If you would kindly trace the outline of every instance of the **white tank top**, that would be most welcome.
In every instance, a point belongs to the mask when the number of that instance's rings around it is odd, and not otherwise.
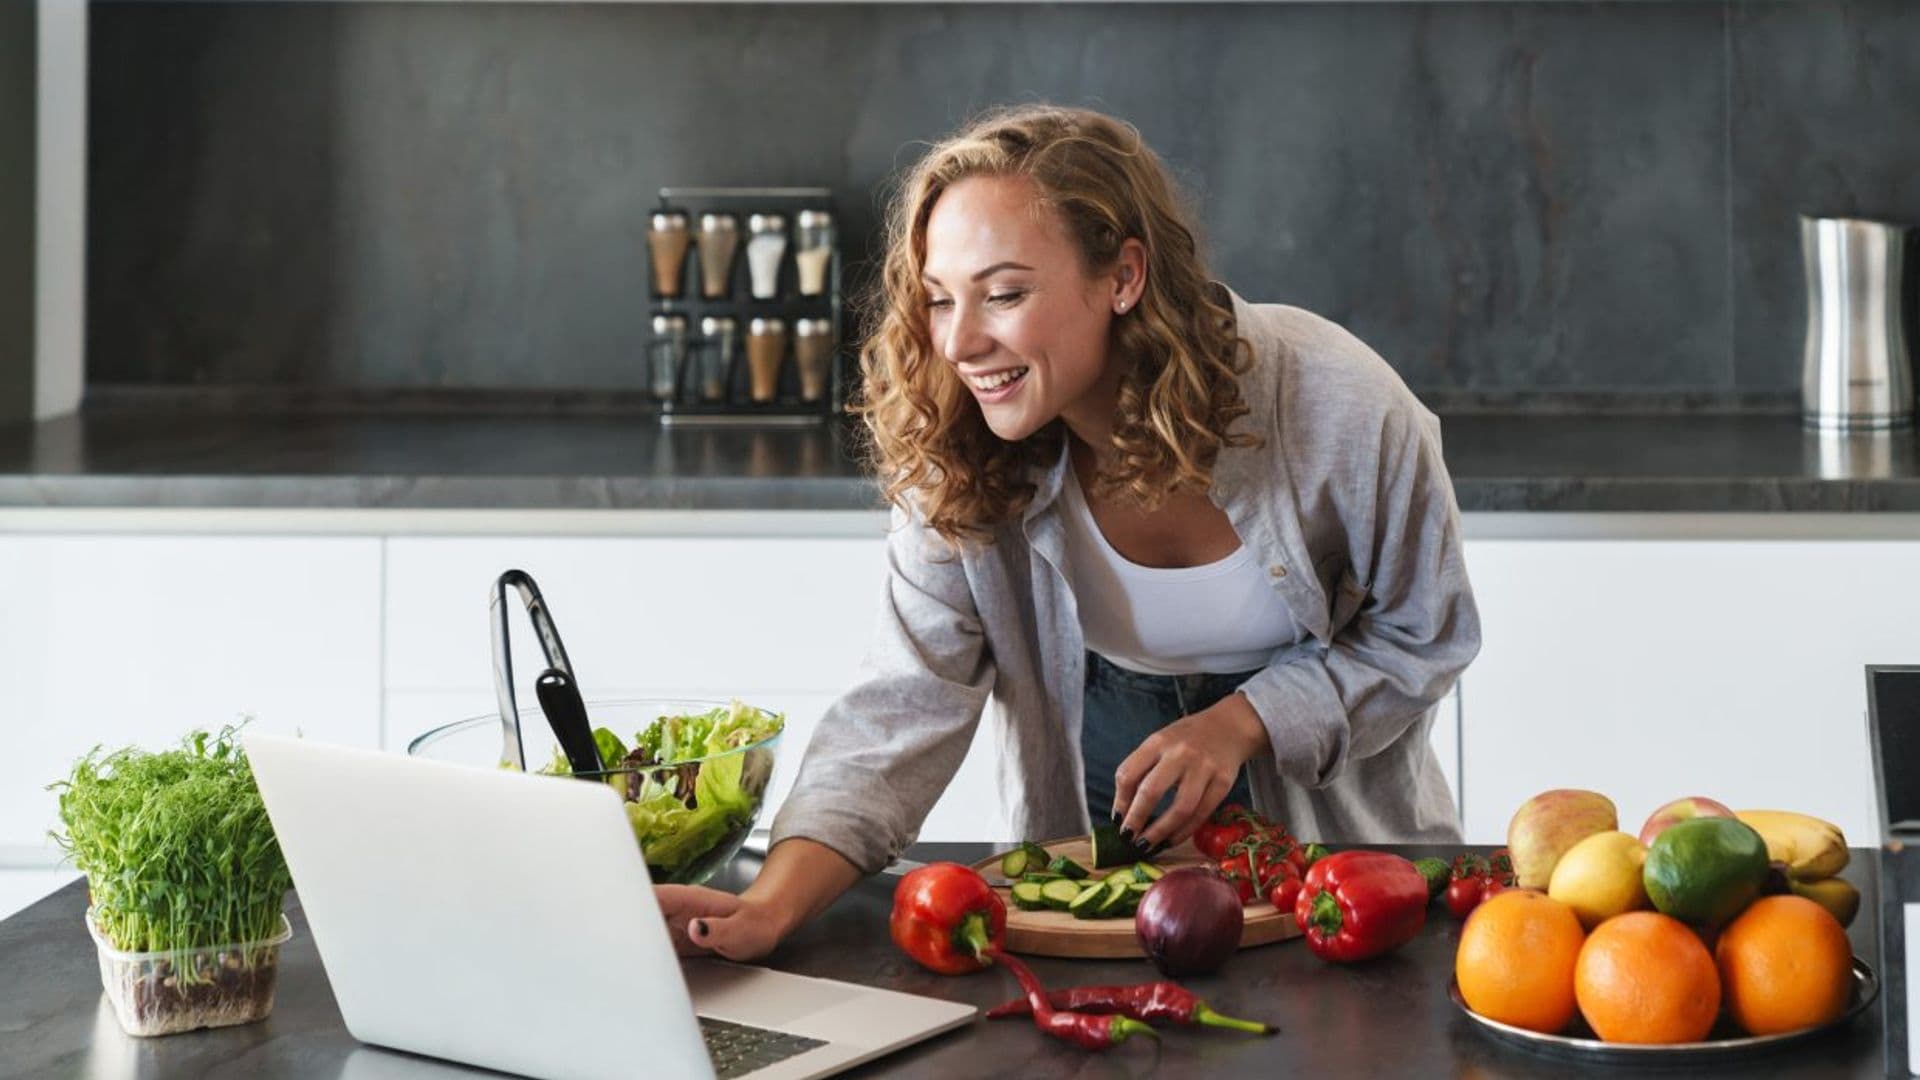
[[[1196,567],[1156,568],[1134,564],[1114,549],[1098,528],[1070,463],[1063,487],[1065,537],[1069,577],[1086,646],[1122,668],[1150,674],[1234,673],[1265,667],[1277,649],[1300,640],[1298,628],[1262,568],[1244,544],[1222,560]]]

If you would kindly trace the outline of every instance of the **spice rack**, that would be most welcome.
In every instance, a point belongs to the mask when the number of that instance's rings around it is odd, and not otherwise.
[[[729,424],[786,426],[823,423],[842,407],[842,297],[838,223],[829,188],[820,187],[662,187],[658,206],[650,211],[647,248],[651,310],[644,359],[646,382],[664,425]],[[730,244],[721,227],[723,218],[732,221]],[[807,267],[802,268],[802,237],[807,238]],[[818,261],[824,228],[824,275]],[[785,236],[775,255],[771,237]],[[676,245],[679,249],[678,267],[671,265]],[[819,287],[818,293],[801,292],[808,285]],[[675,221],[686,236],[674,236]]]

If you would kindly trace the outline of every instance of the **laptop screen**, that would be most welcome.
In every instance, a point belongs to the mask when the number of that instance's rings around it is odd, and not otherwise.
[[[1920,831],[1920,667],[1868,667],[1868,704],[1876,751],[1877,782],[1888,831],[1907,832]]]

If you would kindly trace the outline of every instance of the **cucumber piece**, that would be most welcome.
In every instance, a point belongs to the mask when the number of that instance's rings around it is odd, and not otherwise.
[[[1052,859],[1045,868],[1049,871],[1077,881],[1081,881],[1089,877],[1090,871],[1085,867],[1065,856],[1059,856]]]
[[[1096,883],[1084,886],[1080,892],[1070,903],[1067,910],[1077,918],[1090,918],[1095,916],[1101,901],[1107,894],[1107,888],[1102,884]]]
[[[1022,877],[1033,866],[1030,852],[1023,846],[1009,851],[1001,858],[1000,867],[1002,875],[1009,879],[1016,879]]]
[[[1105,875],[1101,880],[1105,882],[1121,881],[1127,884],[1131,884],[1138,880],[1132,867],[1128,866]]]
[[[1094,869],[1104,869],[1125,864],[1145,861],[1147,857],[1147,848],[1137,842],[1129,842],[1121,837],[1119,829],[1111,825],[1095,825],[1090,837]]]
[[[1129,891],[1136,901],[1152,889],[1152,882],[1145,882],[1143,883],[1135,883],[1129,886]]]
[[[1063,879],[1063,875],[1043,870],[1031,871],[1021,876],[1021,881],[1043,884],[1049,881]]]
[[[1133,869],[1137,879],[1148,883],[1159,880],[1166,873],[1163,869],[1153,864],[1145,862],[1136,863]]]
[[[1121,880],[1109,880],[1105,885],[1105,894],[1097,903],[1096,917],[1108,917],[1120,915],[1125,899],[1129,894],[1129,883]]]
[[[1040,910],[1046,908],[1047,904],[1043,894],[1043,887],[1041,883],[1022,881],[1012,887],[1011,894],[1014,904],[1022,910]]]
[[[1049,908],[1066,911],[1070,903],[1078,897],[1083,888],[1079,882],[1064,878],[1058,878],[1044,883],[1041,887],[1043,900]]]
[[[1051,854],[1041,845],[1030,840],[1021,842],[1020,848],[1028,852],[1031,867],[1036,870],[1046,865],[1051,860]]]

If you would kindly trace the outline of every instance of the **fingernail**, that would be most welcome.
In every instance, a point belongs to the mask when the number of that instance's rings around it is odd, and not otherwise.
[[[707,936],[711,933],[705,919],[696,919],[693,924],[696,932],[699,936]]]
[[[1120,835],[1123,840],[1130,844],[1134,843],[1134,835],[1131,829],[1123,826],[1120,830]]]
[[[1165,851],[1169,846],[1168,841],[1161,841],[1148,850],[1149,857],[1155,856]]]
[[[1119,824],[1121,819],[1118,811],[1113,809],[1110,813],[1110,822],[1115,825]]]

